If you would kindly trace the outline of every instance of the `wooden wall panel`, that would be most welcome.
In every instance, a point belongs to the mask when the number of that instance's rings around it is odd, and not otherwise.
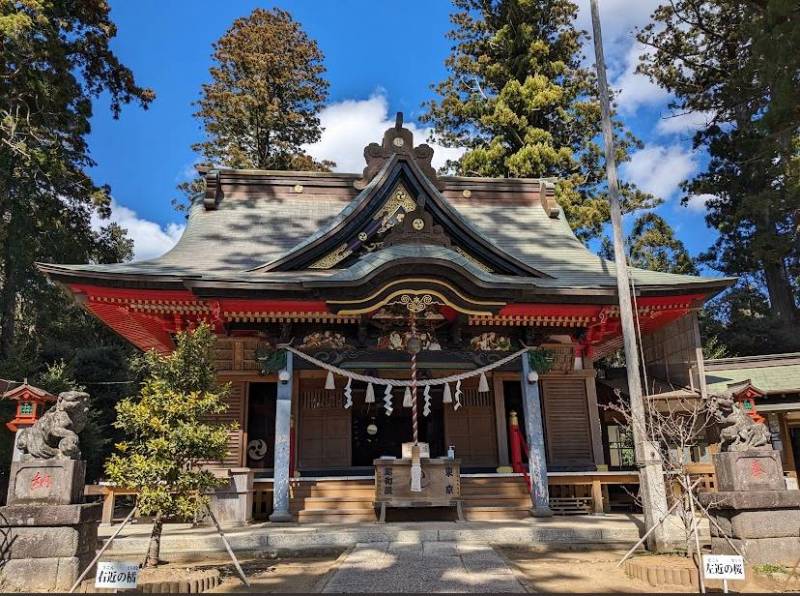
[[[344,398],[342,390],[331,391],[323,389],[324,379],[302,379],[299,392],[298,450],[298,469],[316,470],[340,468],[347,468],[351,466],[352,458],[351,424],[351,410],[343,408]]]
[[[234,423],[238,424],[238,428],[229,433],[228,452],[225,458],[218,462],[208,462],[213,466],[238,467],[243,465],[244,434],[247,382],[232,382],[230,386],[230,392],[227,399],[228,409],[221,414],[205,417],[208,422],[227,424]]]
[[[594,462],[591,427],[589,416],[585,380],[582,376],[572,375],[551,375],[543,378],[541,382],[548,464],[549,469],[569,470],[594,469]]]
[[[466,466],[493,467],[498,466],[498,457],[494,398],[491,392],[480,393],[475,389],[463,389],[462,406],[455,412],[450,404],[445,405],[445,428],[446,442],[445,446],[454,445],[457,458],[461,460],[462,468]]]

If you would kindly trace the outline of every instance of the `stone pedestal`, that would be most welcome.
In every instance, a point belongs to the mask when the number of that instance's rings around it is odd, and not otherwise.
[[[97,546],[97,533],[101,512],[101,504],[42,505],[30,504],[19,504],[0,507],[0,547],[4,564],[0,567],[0,591],[48,591],[67,592],[81,572],[88,566],[95,554]]]
[[[254,472],[249,468],[233,468],[214,472],[226,479],[225,485],[216,489],[211,498],[210,507],[220,524],[241,525],[249,523],[252,519],[253,497],[253,486]]]
[[[725,452],[714,456],[719,492],[699,494],[699,501],[706,507],[719,528],[711,523],[712,551],[716,554],[737,554],[727,539],[754,564],[769,563],[794,565],[800,557],[800,491],[786,490],[779,453],[772,451],[746,451],[742,452]]]
[[[9,487],[7,499],[7,505],[31,503],[61,505],[79,503],[83,501],[83,495],[86,465],[85,461],[66,459],[31,459],[12,462],[9,477]]]

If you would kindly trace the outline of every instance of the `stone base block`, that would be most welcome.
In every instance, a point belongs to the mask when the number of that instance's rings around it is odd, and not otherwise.
[[[83,503],[83,495],[86,465],[85,461],[62,459],[53,459],[49,460],[39,460],[13,461],[10,469],[7,505],[22,504],[42,504],[65,505]]]
[[[45,505],[17,504],[0,508],[0,534],[3,563],[0,567],[0,589],[7,591],[67,591],[93,558],[97,547],[97,534],[101,510],[101,504]]]
[[[800,491],[791,491],[782,489],[767,491],[753,491],[745,492],[741,491],[715,492],[704,492],[699,494],[698,498],[701,504],[714,510],[775,510],[795,508],[800,507]]]
[[[780,455],[776,450],[753,450],[737,452],[724,452],[713,455],[713,459],[717,477],[716,482],[719,491],[774,491],[785,490],[785,484]]]
[[[79,556],[14,559],[6,561],[0,571],[0,590],[5,591],[67,592],[85,568],[91,563],[94,552]]]
[[[770,538],[795,537],[800,543],[800,509],[775,509],[759,511],[751,510],[738,511],[734,510],[724,510],[710,511],[718,525],[719,529],[712,523],[710,528],[712,537],[716,536],[723,537],[723,533],[729,537],[740,539],[757,538],[755,539]]]
[[[800,558],[800,539],[795,535],[795,537],[731,539],[731,543],[744,555],[750,564],[761,564],[768,563],[794,566]],[[718,537],[712,537],[712,551],[716,554],[737,554],[726,539]]]

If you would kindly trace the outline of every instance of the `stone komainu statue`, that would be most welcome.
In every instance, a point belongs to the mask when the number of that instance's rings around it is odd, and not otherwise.
[[[68,391],[58,395],[56,405],[49,410],[32,427],[20,431],[17,443],[18,447],[23,454],[23,459],[49,459],[53,458],[72,459],[80,459],[79,439],[78,435],[85,427],[88,417],[88,394],[76,391]]]
[[[742,405],[737,402],[732,392],[728,392],[712,396],[712,409],[715,419],[720,425],[720,450],[724,452],[733,452],[753,450],[772,450],[771,437],[770,432],[763,423],[757,422],[746,413]]]

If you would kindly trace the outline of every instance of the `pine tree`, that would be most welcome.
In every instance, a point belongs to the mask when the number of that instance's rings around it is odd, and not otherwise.
[[[195,116],[202,122],[206,139],[192,147],[210,163],[238,168],[277,169],[328,169],[330,164],[314,162],[304,151],[302,145],[319,140],[321,133],[319,113],[327,97],[328,83],[324,77],[323,55],[314,40],[310,39],[288,12],[278,9],[269,10],[255,9],[248,17],[237,19],[226,33],[214,44],[213,65],[210,71],[212,81],[204,85]]]
[[[638,39],[655,50],[643,58],[639,70],[674,94],[673,110],[706,114],[709,123],[695,134],[693,145],[707,149],[710,158],[704,171],[685,183],[686,200],[693,195],[710,195],[706,220],[720,235],[702,260],[723,273],[743,276],[745,283],[755,282],[754,287],[740,287],[723,310],[732,313],[740,326],[746,322],[735,314],[742,311],[736,305],[745,296],[752,303],[752,288],[761,287],[770,300],[758,328],[796,329],[800,319],[797,306],[800,251],[797,234],[800,209],[800,86],[796,77],[800,67],[800,13],[795,0],[677,0],[661,5],[654,13],[654,22],[639,32]],[[780,345],[775,337],[761,346],[770,352],[789,348],[789,344]],[[735,352],[750,352],[761,343],[757,332],[749,349],[738,340]],[[722,326],[732,325],[733,319],[719,321]]]
[[[191,332],[182,332],[177,335],[175,351],[166,355],[151,351],[143,355],[140,364],[144,377],[138,397],[125,399],[117,405],[117,419],[113,425],[124,432],[126,439],[116,445],[118,452],[107,461],[106,470],[110,480],[118,485],[137,489],[137,509],[141,514],[155,517],[145,566],[158,565],[160,557],[160,541],[164,518],[170,516],[192,519],[195,515],[204,513],[209,501],[207,492],[219,484],[212,472],[202,467],[202,463],[222,460],[227,453],[228,435],[234,427],[206,422],[207,417],[222,413],[226,408],[224,401],[228,388],[216,385],[212,356],[214,336],[210,327],[204,324]]]
[[[467,147],[466,153],[450,166],[460,175],[502,177],[552,177],[556,179],[557,198],[573,228],[582,239],[598,237],[609,217],[602,147],[597,143],[600,133],[600,111],[595,78],[591,70],[582,66],[582,43],[588,37],[574,26],[578,7],[571,0],[452,0],[457,10],[451,18],[454,27],[448,36],[456,43],[446,62],[450,75],[433,88],[440,98],[428,103],[423,120],[433,124],[435,140],[447,146]],[[655,206],[659,200],[640,191],[630,184],[623,184],[624,209],[628,212]],[[618,162],[627,161],[630,151],[642,145],[616,121]]]

